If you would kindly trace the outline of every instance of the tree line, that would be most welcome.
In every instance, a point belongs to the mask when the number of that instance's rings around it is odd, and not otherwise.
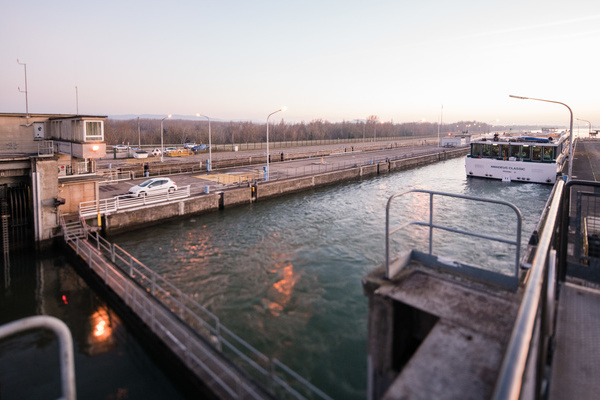
[[[378,137],[413,137],[438,136],[438,123],[420,122],[397,123],[389,122],[381,122],[377,116],[373,115],[364,120],[344,121],[334,123],[319,119],[308,122],[286,123],[283,119],[278,123],[269,123],[269,142],[335,139],[359,139],[372,140]],[[104,126],[104,137],[107,144],[124,144],[137,145],[139,140],[142,145],[156,144],[161,142],[160,129],[161,121],[156,119],[139,119],[139,131],[137,119],[126,120],[106,119]],[[227,122],[211,120],[211,142],[216,144],[255,143],[266,141],[266,124],[247,121],[231,121]],[[163,120],[163,140],[165,144],[202,143],[208,143],[208,121],[176,119]],[[485,133],[493,129],[489,124],[472,121],[462,121],[440,126],[441,134],[470,132]]]

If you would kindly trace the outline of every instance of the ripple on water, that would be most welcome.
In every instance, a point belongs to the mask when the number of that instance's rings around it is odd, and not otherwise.
[[[366,369],[367,301],[362,292],[361,277],[384,262],[385,206],[390,195],[416,188],[510,201],[520,207],[524,217],[524,243],[532,231],[551,190],[550,186],[470,179],[465,178],[464,159],[455,159],[421,168],[324,188],[173,222],[110,238],[216,313],[226,326],[270,357],[278,358],[330,395],[340,399],[363,399],[366,392]],[[488,232],[501,230],[511,223],[510,214],[496,207],[490,210],[467,204],[440,201],[436,216],[454,226],[467,229],[484,227]],[[448,236],[436,234],[436,248],[474,262],[484,262],[502,272],[508,258],[506,251],[496,244],[477,244],[466,238],[457,245]],[[392,214],[397,220],[428,217],[428,205],[421,197],[400,199]],[[394,240],[397,251],[409,244],[421,247],[428,234],[416,231]]]

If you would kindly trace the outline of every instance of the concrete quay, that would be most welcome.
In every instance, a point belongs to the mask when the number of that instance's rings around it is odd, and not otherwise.
[[[354,180],[420,166],[451,158],[464,156],[469,148],[445,149],[429,146],[422,146],[417,148],[393,147],[371,152],[355,152],[312,158],[304,158],[292,161],[271,163],[271,180],[265,182],[259,172],[263,165],[259,164],[241,168],[232,167],[208,174],[199,172],[184,172],[172,177],[179,186],[190,185],[193,189],[190,197],[175,201],[108,213],[102,216],[102,228],[107,235],[148,226],[166,220],[222,209],[328,185]],[[101,191],[101,198],[109,198],[120,193],[126,193],[128,188],[140,182],[146,178],[137,178],[104,186]],[[218,175],[237,174],[256,177],[230,186],[217,186],[212,178]],[[92,226],[97,225],[96,219],[91,219],[87,222]],[[180,170],[185,171],[186,165],[182,163]],[[208,185],[209,192],[205,193]]]

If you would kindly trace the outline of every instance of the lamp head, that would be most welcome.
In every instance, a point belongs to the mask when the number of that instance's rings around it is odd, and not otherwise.
[[[287,110],[287,106],[284,106],[280,108],[281,109],[279,110],[283,112]]]

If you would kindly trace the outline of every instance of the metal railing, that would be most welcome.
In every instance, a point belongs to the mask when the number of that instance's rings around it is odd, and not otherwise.
[[[258,399],[265,397],[253,387],[244,383],[241,379],[238,371],[213,353],[218,352],[244,371],[255,381],[278,398],[287,399],[318,399],[331,400],[331,398],[278,360],[266,356],[221,324],[219,318],[168,281],[117,245],[107,241],[97,233],[89,232],[86,239],[70,235],[67,240],[79,255],[83,256],[92,269],[124,300],[141,319],[151,327],[188,366],[192,370],[201,369],[204,374],[208,374],[229,397]],[[193,340],[196,335],[203,337],[206,341]],[[211,348],[207,347],[205,343],[211,343]]]
[[[47,329],[52,331],[56,334],[59,345],[59,356],[61,376],[61,386],[62,394],[61,399],[72,400],[76,399],[74,358],[73,345],[73,340],[69,329],[65,323],[55,317],[44,315],[40,315],[22,319],[0,326],[0,339],[25,331],[35,329]]]
[[[388,200],[386,207],[385,263],[386,267],[386,277],[390,278],[414,256],[427,264],[434,264],[439,267],[459,271],[463,274],[467,275],[516,290],[518,285],[521,238],[522,218],[520,210],[511,203],[503,201],[478,198],[469,196],[416,189],[391,196]],[[499,237],[487,235],[441,225],[434,223],[434,196],[449,197],[478,202],[487,203],[505,206],[513,210],[516,216],[516,225],[515,240],[510,240]],[[515,261],[512,277],[494,271],[490,271],[455,262],[450,265],[441,261],[433,254],[434,230],[440,230],[515,246]],[[390,229],[390,210],[394,200],[411,193],[421,193],[429,195],[429,218],[427,222],[419,221],[411,221],[394,229]],[[398,232],[403,231],[410,226],[420,226],[428,228],[428,253],[424,254],[412,249],[410,257],[392,264],[390,260],[391,244],[390,246],[391,236]]]
[[[548,340],[551,333],[554,297],[556,269],[556,251],[552,247],[556,232],[556,228],[561,218],[560,214],[561,200],[563,193],[564,181],[558,181],[556,188],[543,230],[540,237],[531,267],[531,273],[528,279],[513,331],[503,361],[492,399],[497,400],[519,399],[521,393],[528,374],[528,363],[531,370],[535,386],[534,399],[541,398],[542,382],[545,374],[544,370]]]
[[[84,218],[88,218],[125,209],[139,208],[150,204],[163,203],[182,199],[190,196],[190,184],[171,193],[167,193],[158,195],[152,195],[137,197],[133,197],[130,195],[121,195],[111,198],[95,200],[80,203],[78,207],[79,215]]]
[[[54,146],[53,141],[49,140],[35,141],[0,140],[0,154],[9,154],[13,155],[18,154],[25,154],[29,155],[34,154],[38,156],[50,156],[54,154]]]

